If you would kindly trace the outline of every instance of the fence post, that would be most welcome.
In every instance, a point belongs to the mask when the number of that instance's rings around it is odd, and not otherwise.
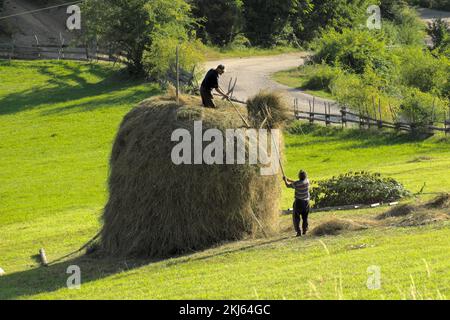
[[[361,106],[359,109],[358,115],[359,113],[358,118],[359,116],[359,127],[361,131],[362,128],[362,124],[363,126],[362,121],[361,113],[362,115]]]
[[[382,118],[381,105],[381,100],[380,98],[378,102],[378,106],[379,118],[378,126],[381,130],[383,127],[383,122]]]
[[[347,110],[345,106],[344,105],[341,109],[342,121],[342,127],[347,127],[347,121],[346,117],[347,113]]]
[[[10,55],[9,57],[10,63],[11,61],[14,57],[14,52],[15,40],[13,39],[12,41]]]
[[[376,98],[372,97],[373,107],[374,116],[375,122],[376,123],[378,122],[377,115],[376,107],[375,103],[375,99]]]
[[[428,124],[427,132],[430,134],[434,134],[434,131],[432,127],[434,126],[435,118],[435,99],[433,99],[433,103],[432,107],[431,116],[429,121]]]
[[[314,123],[315,109],[315,98],[313,95],[313,106],[312,110],[313,114],[313,121]]]
[[[447,113],[448,112],[444,111],[444,133],[446,137],[447,135]]]
[[[34,35],[36,42],[36,47],[37,45],[36,49],[38,52],[38,59],[42,58],[41,57],[39,42],[37,35],[36,34]]]
[[[312,110],[312,104],[310,100],[308,100],[309,108],[309,123],[311,124],[313,123]]]
[[[327,109],[327,104],[328,103],[324,102],[325,110],[325,118],[326,126],[329,126],[330,122],[329,119],[330,119],[327,111],[328,107]]]

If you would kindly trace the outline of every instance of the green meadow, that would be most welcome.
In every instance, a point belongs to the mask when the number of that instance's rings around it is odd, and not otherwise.
[[[36,256],[40,248],[45,248],[50,262],[78,249],[98,232],[102,208],[107,198],[108,157],[114,137],[123,116],[140,101],[162,92],[158,85],[125,78],[118,66],[72,62],[46,61],[0,61],[0,267],[7,273],[0,277],[0,299],[430,299],[448,299],[450,295],[450,223],[446,221],[411,227],[381,226],[331,236],[294,238],[289,217],[281,217],[279,235],[263,239],[248,239],[238,242],[221,244],[204,251],[160,261],[97,259],[79,253],[41,268]],[[391,132],[374,132],[296,124],[285,136],[287,172],[293,179],[300,168],[307,170],[313,181],[329,178],[340,173],[362,170],[381,173],[398,180],[415,194],[425,185],[424,194],[406,201],[427,201],[438,193],[450,191],[450,139],[443,136],[419,139]],[[311,213],[311,228],[326,220],[338,217],[357,221],[371,219],[387,209],[381,208]],[[67,268],[70,264],[81,267],[82,286],[79,290],[66,288]],[[370,266],[379,266],[381,273],[381,288],[376,290],[367,289]],[[293,196],[292,190],[283,190],[282,208],[290,208]]]

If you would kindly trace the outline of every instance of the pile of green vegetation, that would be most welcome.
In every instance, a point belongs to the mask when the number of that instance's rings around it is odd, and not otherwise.
[[[324,90],[332,95],[339,103],[372,116],[376,115],[374,104],[381,105],[384,119],[396,118],[417,123],[420,127],[434,120],[443,121],[450,97],[450,82],[448,76],[450,69],[449,43],[450,35],[449,29],[443,21],[436,22],[427,29],[436,41],[433,48],[427,48],[424,43],[425,28],[413,10],[406,6],[393,5],[385,12],[390,12],[390,18],[383,21],[382,30],[370,30],[366,28],[347,28],[340,31],[333,29],[328,30],[314,45],[316,52],[310,64],[301,68],[306,78],[303,88],[314,90]]]
[[[384,203],[398,200],[411,195],[402,184],[391,178],[384,178],[378,173],[373,173],[364,172],[351,172],[318,182],[318,185],[312,189],[311,197],[314,202],[316,207],[329,207],[342,205],[365,204]]]

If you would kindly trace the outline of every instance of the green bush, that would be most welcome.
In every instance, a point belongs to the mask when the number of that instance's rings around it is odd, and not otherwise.
[[[316,187],[311,190],[311,198],[314,202],[316,207],[326,207],[359,204],[371,204],[383,202],[389,202],[396,201],[405,197],[410,196],[410,192],[407,191],[402,184],[391,178],[384,178],[378,173],[373,174],[366,172],[349,173],[340,175],[331,179],[318,182]]]
[[[428,35],[431,37],[433,42],[434,48],[438,48],[442,46],[445,39],[449,36],[450,32],[450,27],[448,23],[444,20],[440,18],[438,19],[431,21],[433,22],[428,23],[427,30]]]
[[[342,33],[332,30],[324,34],[317,44],[317,51],[312,60],[317,63],[324,62],[331,66],[340,67],[347,71],[353,72],[359,74],[363,74],[367,67],[376,70],[384,71],[390,68],[391,64],[390,57],[386,49],[386,45],[383,39],[375,34],[367,30],[345,29]]]
[[[332,94],[339,103],[346,106],[355,111],[374,117],[378,117],[378,104],[380,102],[383,119],[388,120],[392,117],[389,106],[395,105],[397,103],[397,99],[388,95],[388,94],[377,87],[384,81],[371,71],[367,71],[364,75],[360,76],[355,74],[343,73],[333,80],[330,86]],[[376,110],[374,110],[374,103],[376,106]]]
[[[170,70],[174,75],[176,68],[176,49],[179,45],[179,59],[180,67],[189,72],[204,61],[203,50],[204,46],[200,40],[194,40],[188,41],[188,39],[181,41],[174,35],[169,36],[165,35],[155,34],[153,37],[152,45],[144,52],[143,63],[146,74],[153,79],[158,80],[165,80],[168,73]]]
[[[303,86],[304,89],[319,90],[325,90],[331,93],[331,89],[330,87],[333,81],[343,72],[338,68],[331,67],[325,64],[320,64],[316,65],[308,65],[303,67],[302,70],[306,76],[306,80]]]
[[[408,121],[413,122],[418,126],[417,130],[424,129],[433,118],[439,121],[444,121],[444,114],[449,102],[447,99],[441,99],[429,93],[423,92],[418,89],[414,88],[412,89],[406,89],[400,108],[402,118]]]
[[[449,80],[448,78],[450,64],[448,59],[440,56],[436,57],[427,50],[420,47],[405,47],[395,51],[395,53],[400,59],[400,81],[405,86],[417,88],[424,92],[433,92],[437,94],[442,94],[444,88]]]
[[[401,7],[397,12],[393,20],[394,25],[397,27],[397,43],[405,45],[422,45],[425,34],[425,28],[416,11],[413,9],[406,7]]]

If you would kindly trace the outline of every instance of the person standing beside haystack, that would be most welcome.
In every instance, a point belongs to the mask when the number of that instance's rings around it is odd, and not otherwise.
[[[302,232],[303,230],[303,235],[306,235],[308,228],[308,217],[310,210],[310,202],[309,186],[310,186],[306,171],[301,170],[299,173],[299,180],[297,181],[292,180],[286,177],[283,177],[286,187],[290,188],[295,189],[295,197],[293,217],[293,221],[294,227],[298,237],[302,236]],[[302,220],[302,231],[300,229],[300,216]]]
[[[228,95],[221,90],[219,86],[219,78],[225,71],[225,66],[219,65],[216,69],[212,69],[208,71],[201,85],[200,91],[202,100],[203,106],[209,108],[217,108],[213,100],[213,96],[212,91],[214,89],[221,95],[228,100]]]

